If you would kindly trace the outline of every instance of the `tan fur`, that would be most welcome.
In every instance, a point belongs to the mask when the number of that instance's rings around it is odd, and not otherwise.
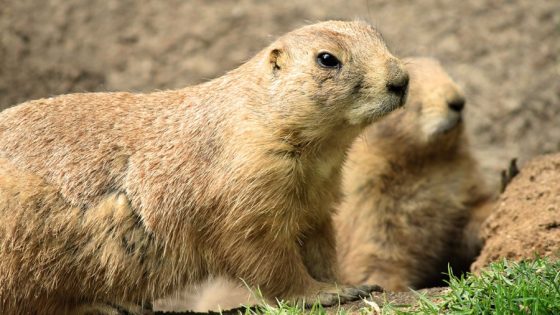
[[[222,310],[229,310],[244,306],[252,306],[267,303],[272,305],[275,301],[265,299],[256,291],[252,291],[241,281],[234,281],[221,277],[216,278],[210,278],[199,286],[185,290],[161,300],[155,301],[154,305],[154,309],[160,311],[183,311],[206,312],[213,311],[218,312]]]
[[[470,155],[467,141],[459,124],[448,134],[434,134],[434,130],[462,116],[447,109],[447,102],[463,100],[463,94],[435,60],[423,58],[406,59],[413,75],[410,84],[410,93],[405,110],[392,113],[385,120],[366,130],[367,134],[357,141],[351,152],[349,163],[355,163],[343,169],[347,172],[347,186],[363,184],[364,189],[350,194],[335,222],[340,225],[339,247],[347,253],[341,260],[346,280],[358,283],[376,281],[389,290],[402,290],[426,285],[441,272],[446,271],[446,262],[450,261],[457,267],[466,268],[479,252],[482,245],[479,230],[481,225],[493,208],[494,202],[479,173],[475,162]],[[192,310],[202,312],[233,308],[244,304],[254,305],[260,302],[241,283],[218,278],[193,291],[184,292],[179,296],[160,301],[155,304],[165,309]],[[387,188],[383,191],[373,189],[372,185],[383,180],[394,182],[402,187]],[[387,208],[381,213],[372,205],[375,201],[385,204]],[[388,227],[373,229],[385,222],[395,225],[392,230]],[[378,238],[387,237],[385,246],[378,244]],[[348,206],[352,201],[356,211]],[[388,235],[380,235],[386,228]],[[387,169],[388,165],[393,165],[394,169]],[[408,215],[420,217],[408,219]],[[451,239],[456,249],[451,248]],[[376,238],[368,243],[371,236]],[[385,257],[383,250],[388,250]],[[467,220],[466,227],[461,231]]]
[[[447,270],[447,262],[461,264],[455,251],[461,244],[463,229],[473,209],[491,200],[491,195],[486,188],[476,162],[470,154],[468,142],[464,134],[460,113],[449,108],[448,103],[459,102],[465,97],[436,60],[425,58],[413,58],[405,61],[411,77],[409,94],[405,109],[394,112],[383,121],[368,128],[352,147],[343,171],[343,191],[346,195],[335,218],[338,240],[338,254],[342,280],[351,284],[376,283],[389,290],[404,290],[432,285],[442,272]]]
[[[354,298],[368,288],[336,287],[335,245],[331,214],[338,196],[341,166],[350,143],[365,126],[401,105],[402,95],[389,91],[387,84],[408,81],[401,62],[390,54],[377,31],[365,23],[330,21],[304,27],[282,37],[240,67],[215,80],[185,89],[147,94],[113,93],[74,94],[28,102],[0,113],[0,236],[0,314],[73,312],[72,308],[94,303],[106,303],[114,305],[139,304],[199,283],[211,275],[243,280],[253,287],[259,287],[267,298],[289,299],[299,297],[328,304],[336,303],[338,293],[344,298]],[[326,69],[317,65],[316,55],[327,50],[343,61],[341,69]]]

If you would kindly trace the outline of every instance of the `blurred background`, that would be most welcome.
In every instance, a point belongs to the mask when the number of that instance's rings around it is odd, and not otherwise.
[[[209,80],[241,64],[279,35],[303,25],[326,19],[366,19],[382,32],[392,52],[398,56],[431,56],[439,59],[467,93],[467,124],[472,144],[489,178],[496,185],[499,181],[499,171],[507,166],[510,158],[519,157],[522,163],[532,156],[560,150],[560,0],[480,0],[458,1],[430,0],[417,1],[401,0],[369,0],[347,1],[293,0],[271,1],[245,0],[238,1],[216,0],[0,0],[0,110],[26,100],[73,92],[122,90],[140,92],[177,88]]]

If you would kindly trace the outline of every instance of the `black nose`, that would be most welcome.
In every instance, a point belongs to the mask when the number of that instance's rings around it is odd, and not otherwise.
[[[390,92],[393,93],[400,95],[404,95],[407,89],[408,85],[408,75],[401,77],[403,78],[398,80],[392,81],[387,83],[387,87]]]
[[[448,105],[450,109],[455,111],[460,112],[462,111],[465,105],[465,100],[463,97],[459,97],[448,102]]]
[[[409,77],[408,73],[399,66],[393,63],[389,68],[389,79],[386,85],[389,92],[394,93],[401,96],[405,94],[408,86],[409,81]]]

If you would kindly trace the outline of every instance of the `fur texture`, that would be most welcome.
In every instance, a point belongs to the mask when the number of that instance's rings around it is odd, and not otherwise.
[[[460,106],[464,101],[463,94],[437,61],[425,58],[406,59],[411,79],[406,107],[391,114],[381,122],[368,128],[353,146],[343,173],[347,197],[340,207],[334,224],[338,232],[337,244],[343,280],[354,284],[376,283],[389,290],[402,290],[433,285],[441,272],[447,272],[447,261],[453,264],[454,270],[467,268],[481,249],[479,228],[494,206],[492,195],[485,185],[476,163],[470,155],[468,141],[464,135],[461,113],[450,109],[448,105]],[[177,297],[159,302],[157,306],[204,312],[209,310],[216,311],[246,304],[252,305],[261,302],[242,285],[219,277],[198,289],[184,292]]]
[[[238,308],[244,306],[253,306],[265,303],[271,304],[275,301],[266,300],[255,291],[249,290],[245,284],[241,281],[235,281],[222,277],[210,278],[205,282],[196,287],[192,287],[187,290],[180,291],[163,299],[158,300],[154,302],[154,310],[161,311],[188,311],[206,313],[210,311],[216,312]]]
[[[464,100],[463,94],[437,61],[425,58],[413,58],[405,61],[411,77],[409,96],[404,110],[396,111],[379,124],[369,127],[353,145],[344,169],[343,190],[346,195],[335,218],[338,241],[338,255],[343,281],[350,284],[375,283],[389,290],[402,290],[432,286],[446,269],[449,261],[455,269],[468,269],[464,256],[473,255],[474,248],[469,248],[471,252],[458,255],[457,248],[465,249],[461,243],[463,230],[473,210],[484,205],[491,200],[491,195],[485,185],[476,162],[470,154],[468,142],[464,134],[461,111]]]
[[[405,87],[408,79],[402,63],[390,54],[377,31],[365,23],[331,21],[303,27],[280,38],[242,66],[215,80],[185,89],[147,94],[113,93],[73,94],[27,102],[0,113],[0,263],[0,312],[6,314],[75,312],[97,303],[112,305],[140,305],[179,289],[195,285],[210,276],[243,279],[253,287],[259,287],[267,298],[291,299],[296,297],[328,304],[356,297],[373,288],[336,287],[336,256],[332,218],[333,206],[338,197],[341,168],[347,148],[363,128],[403,104],[403,94],[387,88],[396,84]],[[341,60],[341,67],[325,68],[317,64],[317,54],[327,51]]]

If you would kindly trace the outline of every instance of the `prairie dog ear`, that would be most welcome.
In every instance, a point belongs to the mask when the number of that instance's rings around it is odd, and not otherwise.
[[[278,47],[273,49],[272,49],[269,54],[269,62],[272,72],[275,74],[279,71],[283,69],[286,64],[286,58],[287,58],[285,50],[282,48]]]

